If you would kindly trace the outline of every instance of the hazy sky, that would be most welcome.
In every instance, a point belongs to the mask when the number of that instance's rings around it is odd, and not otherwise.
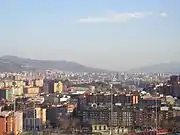
[[[126,69],[159,63],[160,62],[179,61],[180,53],[180,0],[0,0],[0,55],[12,55],[41,59],[66,60],[78,62],[88,66],[119,70]]]

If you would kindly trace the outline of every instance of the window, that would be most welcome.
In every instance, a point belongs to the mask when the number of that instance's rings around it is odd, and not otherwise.
[[[28,119],[25,119],[25,121],[26,125],[30,125]]]
[[[94,130],[97,130],[97,126],[94,126]]]
[[[101,128],[101,124],[99,127],[99,130],[103,130]]]
[[[33,119],[30,119],[30,125],[31,127],[34,123],[33,124]]]
[[[106,126],[104,126],[104,130],[106,130]]]

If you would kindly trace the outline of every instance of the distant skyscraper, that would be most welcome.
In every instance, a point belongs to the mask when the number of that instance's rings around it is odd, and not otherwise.
[[[176,75],[174,75],[170,77],[170,83],[173,84],[178,83],[179,79],[180,78]]]
[[[115,77],[118,81],[119,77],[119,73],[117,72],[115,76]]]

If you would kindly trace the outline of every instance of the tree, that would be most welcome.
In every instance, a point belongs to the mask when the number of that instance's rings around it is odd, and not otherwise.
[[[80,128],[80,126],[81,124],[79,119],[75,118],[72,120],[71,127],[74,129]]]
[[[61,118],[60,121],[60,128],[64,130],[65,130],[69,129],[70,125],[70,120],[66,118]]]
[[[168,119],[170,120],[165,120],[160,123],[162,123],[161,127],[164,129],[167,129],[171,132],[177,128],[177,125],[173,119]]]

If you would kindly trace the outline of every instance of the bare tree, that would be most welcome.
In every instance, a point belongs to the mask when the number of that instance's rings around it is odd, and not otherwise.
[[[79,128],[80,126],[80,120],[76,118],[75,117],[72,121],[71,126],[74,128]]]
[[[80,120],[76,118],[74,118],[71,123],[71,126],[72,132],[77,132],[80,128],[80,124],[81,126],[80,121]]]
[[[66,118],[61,118],[60,121],[60,128],[64,130],[65,130],[69,129],[70,125],[70,120]]]

